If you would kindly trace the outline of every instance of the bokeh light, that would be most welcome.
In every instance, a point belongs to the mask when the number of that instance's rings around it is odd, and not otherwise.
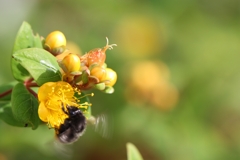
[[[141,15],[128,15],[120,20],[113,34],[120,47],[121,45],[120,51],[121,49],[121,55],[127,58],[131,58],[146,57],[156,54],[160,54],[166,42],[166,38],[164,34],[165,33],[163,27],[158,23],[160,23],[158,19],[155,19],[150,16],[139,14]]]
[[[171,84],[169,79],[170,77],[170,73],[168,68],[163,62],[145,61],[141,62],[141,60],[139,63],[133,64],[127,68],[129,76],[126,75],[126,81],[125,79],[126,87],[126,97],[128,101],[141,105],[152,105],[157,107],[163,110],[170,110],[176,105],[178,97],[178,92],[176,88]]]

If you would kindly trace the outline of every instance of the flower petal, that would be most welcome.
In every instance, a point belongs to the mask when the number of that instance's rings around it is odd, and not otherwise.
[[[38,98],[40,102],[43,101],[47,100],[49,98],[49,94],[51,94],[53,90],[53,87],[57,86],[56,85],[56,83],[54,82],[48,82],[44,84],[39,88],[38,94]]]
[[[45,122],[48,122],[48,118],[47,118],[49,114],[49,112],[47,108],[46,108],[44,103],[40,103],[38,110],[38,114],[40,119]]]

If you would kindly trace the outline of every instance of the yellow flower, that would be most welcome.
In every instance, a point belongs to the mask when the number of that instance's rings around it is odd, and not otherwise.
[[[70,84],[66,82],[60,81],[58,82],[48,82],[42,85],[39,89],[38,94],[38,98],[40,103],[38,111],[38,114],[41,120],[48,123],[49,127],[58,128],[62,124],[63,124],[65,119],[69,117],[67,114],[63,112],[63,107],[66,111],[67,110],[66,106],[74,106],[78,107],[79,106],[76,101],[77,101],[75,97],[74,96],[74,90]]]

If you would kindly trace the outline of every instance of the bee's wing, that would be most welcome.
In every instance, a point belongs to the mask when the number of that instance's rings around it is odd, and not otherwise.
[[[50,152],[54,154],[53,155],[57,157],[57,159],[62,159],[67,160],[72,159],[73,155],[73,145],[71,144],[64,144],[60,142],[55,138],[56,139],[52,139],[45,143],[45,148],[49,148]]]
[[[57,140],[56,139],[53,143],[56,154],[60,157],[58,158],[68,159],[72,159],[73,153],[72,145],[71,144],[67,144],[67,145],[62,143]]]
[[[101,135],[103,137],[109,139],[112,137],[114,124],[113,118],[110,118],[109,115],[105,114],[101,114],[95,117],[91,116],[88,120],[89,123],[93,125],[95,131]]]

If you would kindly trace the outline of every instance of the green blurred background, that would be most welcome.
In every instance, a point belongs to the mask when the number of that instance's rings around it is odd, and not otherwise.
[[[31,159],[72,159],[95,160],[126,160],[126,143],[131,142],[136,145],[145,160],[236,160],[240,159],[240,101],[239,97],[240,91],[240,0],[153,0],[149,1],[125,0],[80,1],[62,0],[0,0],[0,48],[1,52],[0,65],[1,70],[0,85],[13,80],[11,73],[10,64],[11,53],[16,34],[22,22],[26,21],[30,23],[34,31],[45,37],[52,31],[59,30],[63,32],[68,40],[76,43],[84,53],[92,49],[105,46],[106,42],[105,37],[109,38],[110,44],[115,43],[119,45],[107,53],[107,65],[118,73],[118,78],[114,94],[108,95],[95,91],[95,96],[91,98],[93,114],[98,115],[103,113],[109,116],[108,137],[104,138],[90,126],[78,142],[70,146],[54,145],[54,130],[49,130],[44,124],[34,131],[29,128],[23,128],[11,127],[0,120],[0,160]]]

